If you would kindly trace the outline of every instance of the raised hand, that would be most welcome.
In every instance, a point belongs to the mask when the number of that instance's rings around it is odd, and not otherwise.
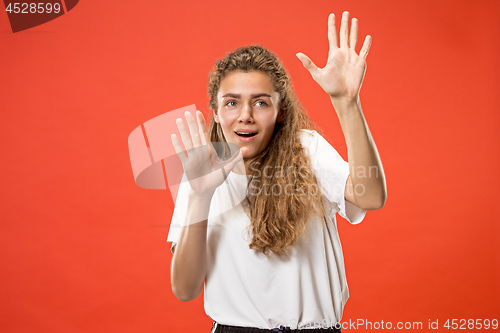
[[[241,149],[241,153],[239,152],[234,153],[232,157],[225,162],[219,159],[215,150],[210,142],[206,123],[202,113],[197,110],[198,127],[196,124],[190,112],[186,111],[185,115],[190,134],[187,131],[182,119],[178,118],[176,121],[182,140],[187,151],[184,150],[175,134],[170,135],[175,150],[182,163],[187,178],[191,188],[197,196],[211,197],[217,187],[221,185],[238,162],[242,160],[243,156],[246,152],[247,148]]]
[[[323,68],[318,68],[311,60],[311,59],[302,53],[297,53],[297,56],[304,66],[311,74],[314,80],[333,98],[346,98],[350,100],[357,100],[364,76],[366,68],[366,59],[371,43],[371,35],[366,37],[359,55],[356,53],[356,49],[358,30],[358,20],[353,18],[351,24],[351,29],[349,34],[349,12],[343,12],[339,36],[340,42],[340,47],[338,44],[334,13],[329,15],[328,26],[329,51],[327,65]]]

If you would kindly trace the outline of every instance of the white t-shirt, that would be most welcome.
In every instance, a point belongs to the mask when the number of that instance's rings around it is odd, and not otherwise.
[[[315,131],[303,130],[301,134],[302,145],[309,153],[312,168],[321,188],[326,212],[325,221],[313,216],[306,225],[309,241],[302,235],[289,253],[288,259],[280,259],[272,255],[268,258],[262,253],[248,248],[251,238],[246,231],[251,222],[241,204],[246,192],[247,177],[231,172],[225,182],[216,190],[211,203],[207,232],[207,269],[204,292],[204,306],[206,314],[219,324],[270,329],[284,325],[292,329],[334,325],[341,320],[343,308],[349,296],[344,267],[343,255],[336,225],[335,212],[339,214],[353,224],[358,224],[367,212],[344,200],[345,185],[349,174],[348,164],[326,140]],[[189,183],[182,179],[167,240],[174,248],[180,232],[180,223],[186,215]]]

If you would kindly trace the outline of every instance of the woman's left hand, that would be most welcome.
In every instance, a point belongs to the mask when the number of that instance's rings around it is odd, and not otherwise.
[[[349,34],[349,12],[344,12],[342,18],[339,36],[340,42],[340,48],[337,44],[337,35],[334,14],[330,14],[328,24],[329,53],[327,63],[325,67],[321,69],[316,66],[307,56],[302,53],[297,53],[297,56],[301,61],[304,66],[311,74],[313,78],[324,90],[332,98],[337,98],[357,101],[364,76],[366,67],[366,59],[371,43],[371,36],[366,37],[359,55],[356,53],[356,49],[358,29],[358,20],[354,18],[351,23],[351,30]]]

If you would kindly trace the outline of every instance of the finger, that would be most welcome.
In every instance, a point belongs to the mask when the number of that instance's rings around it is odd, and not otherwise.
[[[227,160],[225,164],[222,168],[223,168],[226,175],[233,170],[237,163],[241,161],[246,154],[249,148],[243,147],[233,154],[230,159]]]
[[[341,26],[339,35],[340,39],[340,47],[343,48],[347,48],[348,46],[348,36],[349,16],[349,11],[348,13],[347,11],[343,13],[341,22]]]
[[[349,46],[350,48],[355,51],[356,49],[358,33],[358,20],[355,18],[353,18],[351,22],[351,28]]]
[[[302,53],[297,53],[296,55],[302,63],[305,68],[310,72],[314,80],[315,79],[316,81],[316,78],[319,73],[320,69],[313,63],[311,59]]]
[[[364,59],[365,59],[365,61],[367,56],[371,45],[372,39],[370,35],[369,35],[366,37],[359,55]]]
[[[214,165],[212,157],[212,151],[213,147],[211,143],[209,137],[207,125],[202,112],[198,110],[197,113],[198,127],[200,132],[201,140],[202,145],[207,145],[207,143],[210,143],[208,146],[209,155],[211,164],[211,169],[214,170]]]
[[[180,159],[183,164],[187,158],[187,157],[176,135],[174,134],[171,135],[171,140],[174,147],[176,153]]]
[[[192,139],[193,147],[197,147],[201,146],[201,142],[199,130],[194,119],[192,115],[189,111],[186,111],[185,114],[186,120],[188,124],[190,132]]]
[[[187,132],[183,120],[180,118],[179,118],[175,120],[183,143],[186,150],[190,150],[193,149],[193,145],[191,141],[191,138]]]
[[[335,22],[335,16],[333,13],[329,15],[328,22],[328,30],[329,50],[329,58],[330,58],[334,49],[338,48],[337,39],[337,34]]]
[[[197,118],[199,131],[202,145],[207,145],[207,141],[208,142],[211,140],[209,138],[208,129],[202,112],[198,110],[197,113]]]

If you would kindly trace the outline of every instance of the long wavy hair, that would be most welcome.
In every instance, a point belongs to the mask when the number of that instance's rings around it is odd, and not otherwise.
[[[260,45],[252,45],[239,48],[228,54],[221,60],[217,60],[213,69],[209,74],[208,91],[210,100],[209,107],[213,112],[218,110],[217,94],[222,80],[232,71],[238,70],[246,72],[259,71],[268,74],[275,89],[280,94],[279,111],[273,135],[267,147],[259,154],[250,160],[246,160],[250,166],[248,188],[244,207],[251,220],[252,239],[249,248],[259,251],[268,256],[271,252],[280,257],[288,256],[288,249],[294,245],[303,233],[307,237],[305,226],[312,214],[322,219],[325,211],[317,181],[311,170],[310,161],[300,141],[300,129],[311,129],[318,130],[300,104],[292,87],[291,81],[282,64],[276,55]],[[209,126],[210,138],[212,142],[227,142],[221,127],[212,116]],[[218,144],[217,153],[225,157],[229,157],[230,149]],[[266,177],[262,170],[281,170],[277,176]]]

